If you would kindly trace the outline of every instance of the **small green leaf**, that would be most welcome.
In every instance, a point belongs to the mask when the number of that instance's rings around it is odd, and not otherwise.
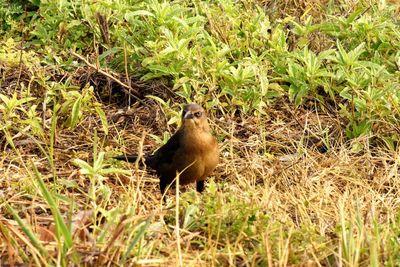
[[[82,96],[79,96],[74,103],[72,108],[70,120],[69,127],[73,128],[74,127],[77,125],[79,117],[80,117],[81,110]]]
[[[136,232],[134,237],[132,241],[129,245],[127,249],[121,259],[119,263],[120,265],[124,265],[125,262],[128,257],[135,246],[140,240],[144,235],[146,232],[146,231],[150,224],[150,219],[145,220],[147,221],[141,223],[138,227],[139,227],[138,231]]]
[[[142,16],[155,17],[154,14],[148,11],[144,10],[139,10],[135,11],[126,13],[124,17],[126,20],[131,22],[135,20],[133,19],[136,17]]]
[[[96,112],[99,116],[101,121],[103,130],[106,135],[108,135],[108,123],[107,118],[105,114],[105,113],[102,108],[96,105],[95,108]]]

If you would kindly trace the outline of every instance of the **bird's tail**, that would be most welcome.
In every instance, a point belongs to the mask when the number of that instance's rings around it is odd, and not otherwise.
[[[122,156],[117,156],[113,157],[114,159],[127,161],[128,162],[135,162],[137,159],[137,155],[120,155]]]

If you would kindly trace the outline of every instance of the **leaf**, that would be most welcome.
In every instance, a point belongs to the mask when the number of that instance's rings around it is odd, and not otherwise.
[[[72,128],[76,126],[77,125],[80,113],[81,106],[82,100],[82,96],[79,96],[75,102],[72,108],[70,120],[69,126]]]
[[[125,19],[129,21],[130,20],[134,17],[137,16],[147,16],[154,17],[156,16],[152,13],[148,11],[144,10],[136,10],[138,11],[129,12],[125,14]]]
[[[157,96],[152,95],[148,95],[145,97],[152,99],[156,101],[164,106],[168,104],[164,101],[164,100]]]
[[[39,7],[41,2],[40,0],[29,0],[34,6]]]
[[[346,23],[349,24],[353,23],[357,17],[365,11],[365,8],[359,8],[351,14],[346,20]]]
[[[167,123],[168,125],[172,125],[179,122],[180,121],[180,117],[174,116],[170,118]]]
[[[93,167],[95,171],[96,172],[101,169],[102,165],[103,166],[102,162],[103,163],[105,152],[103,151],[99,153],[95,160],[93,164]]]
[[[74,159],[73,162],[73,164],[81,169],[81,173],[84,174],[93,174],[94,172],[93,167],[91,166],[86,162],[80,159]]]
[[[11,213],[24,233],[26,234],[32,243],[35,248],[37,248],[42,255],[47,258],[48,257],[48,253],[47,252],[42,245],[37,237],[29,226],[29,225],[25,223],[14,209],[7,203],[5,205],[10,213]]]
[[[99,115],[102,125],[103,130],[106,135],[108,135],[108,123],[107,118],[105,114],[105,113],[101,107],[97,106],[95,106],[96,113]]]
[[[104,52],[99,56],[99,61],[101,61],[105,60],[108,56],[113,55],[118,53],[123,49],[120,47],[115,47],[111,48]]]
[[[38,183],[41,192],[43,196],[48,204],[50,208],[55,221],[57,238],[60,242],[61,241],[60,237],[63,236],[64,238],[64,252],[66,252],[73,246],[73,242],[71,232],[64,221],[60,211],[58,205],[49,191],[46,187],[40,174],[35,165],[33,164],[34,171],[35,177]]]
[[[132,173],[131,171],[118,168],[110,167],[112,168],[106,168],[101,170],[101,174],[105,175],[108,174],[118,174],[131,175]]]
[[[0,98],[7,106],[7,102],[11,101],[10,100],[6,95],[0,93]]]
[[[194,217],[197,212],[199,211],[199,207],[196,205],[192,204],[188,206],[185,213],[183,224],[183,228],[186,229],[192,225],[195,219]]]
[[[127,249],[121,259],[119,263],[120,265],[124,265],[125,262],[128,257],[135,246],[140,240],[144,235],[146,231],[150,224],[150,219],[145,220],[147,221],[141,223],[140,226],[139,230],[136,233],[132,241],[129,245]]]

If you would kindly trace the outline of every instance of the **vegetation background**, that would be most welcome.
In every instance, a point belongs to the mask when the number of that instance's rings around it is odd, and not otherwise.
[[[358,1],[332,0],[241,1],[71,0],[0,0],[0,145],[0,264],[15,266],[103,266],[172,266],[400,266],[399,159],[400,71],[399,2],[379,0]],[[210,178],[205,194],[197,194],[191,186],[170,192],[168,203],[162,204],[156,177],[135,165],[112,161],[112,156],[122,153],[147,153],[165,142],[179,125],[180,109],[185,102],[198,102],[207,109],[212,127],[220,143],[222,162]]]

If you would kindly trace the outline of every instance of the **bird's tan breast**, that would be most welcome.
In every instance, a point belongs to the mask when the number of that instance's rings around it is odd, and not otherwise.
[[[206,132],[196,133],[197,134],[189,135],[191,134],[185,135],[186,140],[184,140],[182,148],[182,155],[185,155],[185,159],[181,159],[182,163],[182,167],[187,168],[181,175],[181,183],[184,184],[196,181],[203,180],[212,172],[218,163],[219,157],[218,145],[216,140],[210,133]]]

